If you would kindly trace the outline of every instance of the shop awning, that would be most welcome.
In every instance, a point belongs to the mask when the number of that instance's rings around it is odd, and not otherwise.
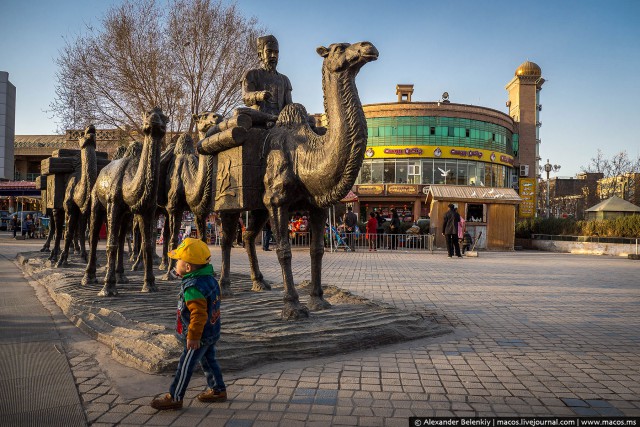
[[[426,201],[429,205],[432,200],[447,201],[460,201],[469,202],[492,203],[519,204],[522,200],[515,190],[511,188],[485,187],[480,186],[446,185],[435,184],[430,186]]]
[[[350,190],[348,194],[342,199],[341,200],[342,203],[347,203],[354,202],[358,200],[358,196],[352,191]]]

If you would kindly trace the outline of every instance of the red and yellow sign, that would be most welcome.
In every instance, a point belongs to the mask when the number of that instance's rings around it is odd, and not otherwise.
[[[358,195],[382,195],[384,192],[384,185],[381,184],[377,185],[373,184],[373,185],[364,184],[366,185],[358,185],[356,191]]]
[[[387,194],[392,195],[414,195],[418,194],[418,187],[419,186],[415,185],[389,184],[391,185],[387,185]]]
[[[522,201],[519,207],[519,216],[523,218],[530,218],[535,216],[536,208],[535,204],[536,200],[536,178],[519,178],[519,194],[522,199]]]
[[[499,164],[507,166],[513,167],[514,163],[514,157],[507,154],[489,150],[465,147],[445,147],[424,145],[418,146],[386,146],[368,147],[365,153],[365,158],[372,158],[376,159],[383,158],[432,158],[455,159],[467,159]]]

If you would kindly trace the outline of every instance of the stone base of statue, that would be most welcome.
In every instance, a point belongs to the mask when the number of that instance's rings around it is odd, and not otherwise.
[[[252,283],[249,276],[231,274],[235,295],[222,301],[223,324],[222,335],[217,347],[217,356],[224,372],[260,367],[271,363],[309,359],[347,353],[420,338],[440,336],[452,332],[451,328],[439,325],[418,314],[404,311],[383,303],[356,296],[335,286],[323,286],[325,299],[333,305],[330,309],[311,313],[310,321],[288,322],[281,319],[282,303],[282,285],[273,285],[272,292],[251,292]],[[94,339],[110,347],[114,358],[122,363],[147,372],[171,372],[175,369],[182,347],[173,332],[179,282],[157,281],[158,293],[140,293],[143,272],[130,272],[127,265],[124,271],[130,283],[118,285],[118,296],[111,298],[95,297],[103,283],[84,286],[80,284],[86,266],[74,257],[70,257],[70,268],[54,269],[47,266],[46,255],[39,251],[18,254],[18,263],[36,285],[45,286],[57,304],[71,321]],[[304,283],[299,285],[302,304],[307,302],[308,289]],[[98,253],[98,264],[103,267],[107,259],[103,250]],[[100,267],[97,276],[102,277]]]

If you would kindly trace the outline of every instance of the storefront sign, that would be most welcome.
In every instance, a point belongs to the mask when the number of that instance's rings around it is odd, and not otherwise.
[[[387,185],[387,194],[392,195],[416,195],[418,192],[418,187],[415,185],[403,185],[393,184],[391,185]]]
[[[384,192],[384,185],[358,185],[356,189],[357,194],[360,195],[382,195]]]
[[[535,178],[519,178],[519,194],[522,199],[522,202],[519,206],[519,216],[523,218],[527,218],[534,217],[536,209],[535,204],[536,186],[536,182]]]
[[[385,148],[384,150],[384,154],[405,155],[421,155],[424,151],[420,148],[412,147],[414,148],[405,148],[399,149]]]
[[[513,167],[514,162],[514,158],[510,155],[489,150],[465,147],[419,146],[421,147],[409,146],[378,146],[376,147],[368,147],[365,153],[365,157],[377,159],[382,158],[427,158],[460,159],[469,159],[495,163]]]

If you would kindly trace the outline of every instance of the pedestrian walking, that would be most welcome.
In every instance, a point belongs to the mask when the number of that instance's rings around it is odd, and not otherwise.
[[[369,251],[376,251],[377,235],[377,230],[378,222],[374,212],[370,212],[370,217],[366,225],[366,237],[369,242]]]
[[[353,213],[351,205],[349,206],[345,214],[344,219],[345,230],[347,239],[347,244],[351,250],[355,252],[354,237],[356,231],[357,221],[357,216]]]
[[[264,226],[264,230],[262,246],[263,246],[263,251],[271,251],[271,249],[269,249],[270,241],[273,235],[272,228],[269,220],[268,219]]]
[[[398,241],[398,235],[400,232],[400,222],[398,212],[394,210],[392,212],[392,217],[390,227],[389,226],[391,236],[390,241],[390,249],[394,250],[397,249]]]
[[[458,227],[460,216],[455,210],[455,206],[452,204],[448,204],[449,209],[444,216],[443,221],[443,231],[442,233],[446,240],[448,255],[449,258],[453,257],[455,248],[455,255],[460,258],[462,257],[458,239]]]
[[[14,214],[11,219],[10,222],[10,228],[13,232],[13,238],[16,238],[16,235],[19,228],[19,223],[17,215]]]
[[[207,389],[196,396],[200,402],[223,402],[227,400],[227,394],[220,367],[215,357],[215,345],[220,337],[220,289],[210,262],[211,255],[208,246],[200,239],[187,237],[178,247],[167,255],[171,258],[177,260],[175,267],[176,274],[182,277],[179,298],[176,325],[176,331],[184,346],[174,379],[167,394],[163,397],[154,399],[151,403],[152,407],[159,410],[179,409],[183,408],[183,399],[195,367],[199,362],[207,380]]]

